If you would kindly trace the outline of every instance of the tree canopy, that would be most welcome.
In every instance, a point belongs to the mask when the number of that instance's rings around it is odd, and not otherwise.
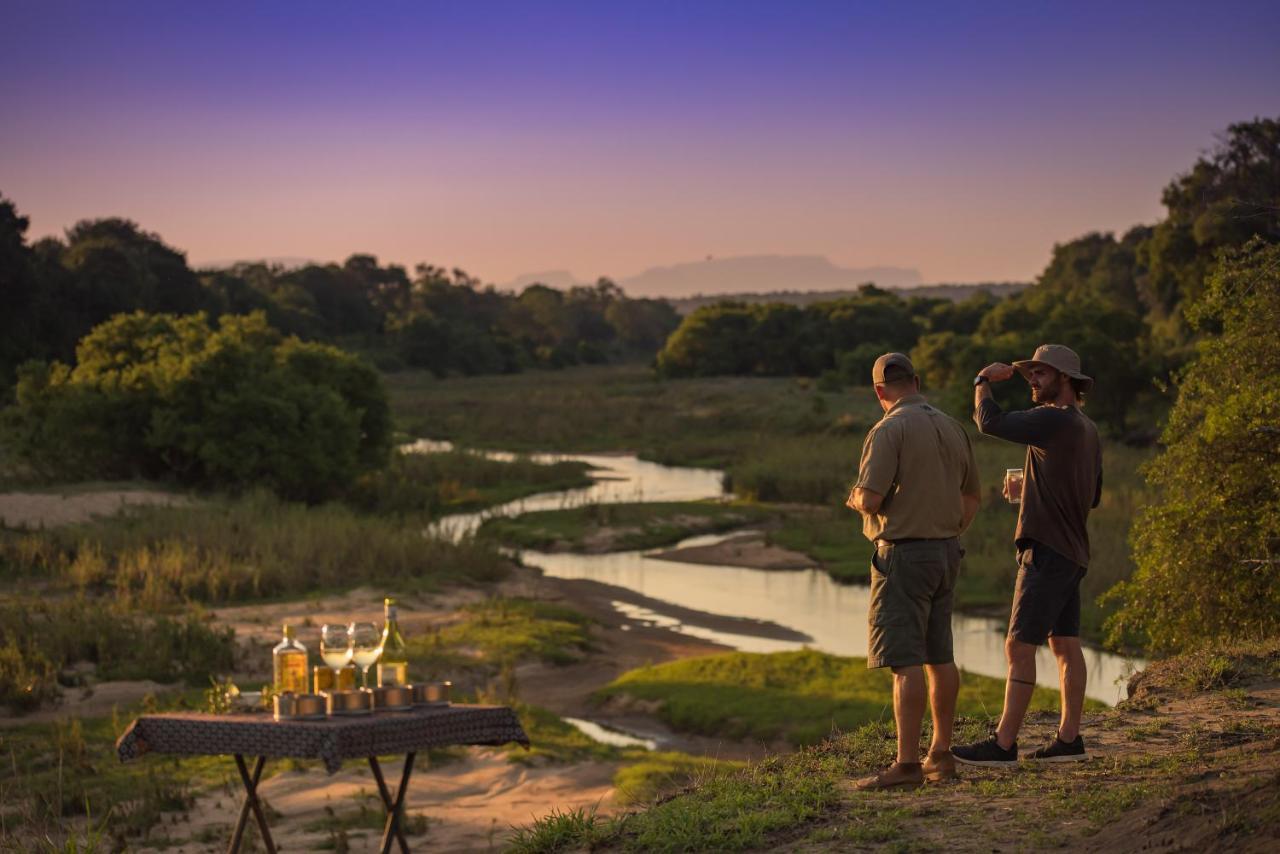
[[[264,485],[285,496],[316,501],[338,494],[361,472],[383,466],[390,448],[391,428],[388,403],[379,376],[359,359],[331,346],[285,337],[268,325],[263,315],[225,316],[213,327],[204,315],[136,314],[118,315],[95,328],[78,346],[76,364],[28,362],[20,371],[16,405],[4,410],[2,424],[6,445],[27,463],[51,476],[68,478],[135,477],[170,479],[197,486],[238,489]]]
[[[1256,238],[1240,250],[1230,250],[1186,313],[1192,328],[1221,330],[1198,343],[1197,356],[1178,376],[1178,396],[1162,435],[1164,450],[1145,470],[1158,498],[1136,519],[1131,539],[1137,571],[1110,594],[1121,604],[1110,625],[1113,642],[1142,641],[1156,652],[1178,652],[1200,647],[1207,639],[1246,639],[1273,635],[1280,631],[1280,334],[1280,246]]]

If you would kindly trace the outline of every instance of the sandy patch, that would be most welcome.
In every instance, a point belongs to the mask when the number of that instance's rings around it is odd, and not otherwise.
[[[501,751],[473,747],[464,759],[428,768],[423,755],[418,756],[405,805],[408,817],[426,816],[427,834],[407,837],[411,848],[441,852],[469,852],[501,849],[513,826],[526,825],[555,807],[568,810],[599,805],[602,812],[610,812],[614,763],[596,763],[535,767],[511,763]],[[375,783],[367,764],[349,760],[338,773],[329,776],[321,770],[288,771],[265,778],[258,792],[281,817],[272,824],[272,838],[283,851],[315,851],[332,844],[331,831],[315,828],[332,813],[340,817],[359,813],[362,804],[375,813],[382,811]],[[178,852],[212,852],[224,850],[241,805],[242,789],[221,787],[198,798],[195,808],[166,827],[175,846],[154,838],[151,845]],[[351,852],[376,851],[381,831],[359,826],[345,831]],[[389,786],[399,786],[401,761],[380,762]]]
[[[115,709],[125,707],[140,701],[149,694],[159,695],[178,687],[147,680],[101,682],[85,687],[64,687],[62,700],[58,705],[20,716],[13,716],[5,707],[0,707],[0,728],[37,723],[43,723],[66,718],[89,718],[110,716]]]
[[[802,553],[771,545],[766,542],[764,534],[757,532],[746,532],[714,544],[673,549],[648,556],[657,559],[700,564],[733,566],[767,570],[799,570],[816,568],[820,565],[813,559]]]
[[[184,495],[151,490],[105,490],[73,494],[18,492],[0,494],[0,525],[12,528],[49,528],[89,521],[94,518],[112,516],[133,507],[189,505],[193,501]]]

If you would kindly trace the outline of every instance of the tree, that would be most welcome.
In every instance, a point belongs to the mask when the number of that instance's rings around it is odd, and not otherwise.
[[[1143,297],[1149,309],[1165,320],[1170,340],[1185,339],[1187,333],[1178,317],[1178,306],[1198,298],[1222,248],[1239,248],[1256,235],[1270,242],[1280,241],[1280,119],[1260,119],[1230,125],[1215,150],[1169,184],[1161,197],[1168,214],[1154,229],[1142,249],[1150,274],[1143,287]]]
[[[1136,566],[1134,576],[1107,594],[1121,606],[1109,623],[1111,641],[1146,640],[1153,652],[1175,652],[1201,647],[1207,640],[1253,638],[1280,632],[1280,335],[1280,246],[1255,239],[1242,250],[1228,250],[1205,290],[1186,312],[1193,328],[1219,327],[1221,334],[1201,340],[1197,357],[1179,376],[1177,399],[1163,433],[1164,451],[1146,467],[1147,480],[1159,497],[1137,518],[1131,536]]]
[[[287,497],[318,501],[339,494],[359,473],[385,464],[390,445],[390,412],[378,374],[354,357],[332,347],[286,338],[267,324],[264,315],[224,316],[214,329],[203,314],[180,316],[138,312],[116,317],[94,329],[78,346],[76,366],[30,362],[20,371],[16,406],[5,411],[1,426],[5,443],[22,459],[44,472],[61,477],[165,477],[192,485],[238,489],[264,485]]]

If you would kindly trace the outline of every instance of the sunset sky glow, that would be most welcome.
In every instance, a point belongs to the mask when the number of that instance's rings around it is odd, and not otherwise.
[[[1043,269],[1053,244],[1092,230],[1119,230],[1160,217],[1160,191],[1231,123],[1280,112],[1280,3],[522,3],[72,3],[8,0],[0,6],[0,191],[32,219],[30,238],[56,234],[82,217],[126,215],[201,263],[268,256],[339,260],[358,250],[400,263],[456,266],[495,284],[538,270],[571,270],[582,280],[633,275],[650,266],[734,255],[813,253],[845,266],[917,267],[925,281],[1027,280]]]

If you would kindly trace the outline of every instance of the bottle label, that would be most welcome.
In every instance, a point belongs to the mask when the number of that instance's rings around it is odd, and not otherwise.
[[[277,655],[276,664],[275,683],[274,687],[277,693],[289,693],[302,694],[307,693],[308,676],[307,671],[307,659],[305,655],[296,655]]]
[[[408,683],[407,672],[407,662],[380,662],[377,666],[378,686],[403,685]]]
[[[388,622],[397,620],[397,605],[387,605],[385,608],[385,618]]]

